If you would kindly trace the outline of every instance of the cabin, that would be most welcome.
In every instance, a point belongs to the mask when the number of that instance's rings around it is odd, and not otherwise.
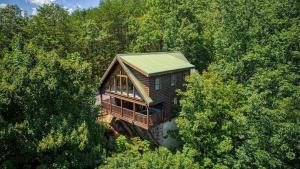
[[[99,89],[100,99],[100,103],[103,113],[109,114],[113,117],[147,130],[149,130],[175,117],[175,111],[178,106],[178,97],[176,94],[176,89],[183,89],[185,76],[189,75],[192,68],[194,68],[194,65],[190,64],[183,54],[179,52],[156,52],[152,53],[128,54],[118,54],[113,60],[101,79]]]

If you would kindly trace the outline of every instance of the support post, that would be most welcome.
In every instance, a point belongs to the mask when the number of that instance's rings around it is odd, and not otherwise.
[[[128,81],[128,78],[126,76],[126,88],[127,96],[129,96]]]
[[[121,100],[121,117],[123,117],[123,100]]]
[[[120,92],[122,95],[123,90],[122,92],[122,73],[120,69]]]
[[[111,91],[112,80],[110,78],[108,82],[109,84],[109,91]]]
[[[110,114],[112,114],[112,99],[110,95]]]
[[[161,111],[161,121],[164,121],[164,106],[162,104]]]
[[[149,128],[149,109],[147,105],[147,128]]]
[[[116,77],[114,75],[114,82],[113,89],[115,93],[116,91]]]
[[[122,77],[120,75],[120,86],[119,84],[120,90],[120,94],[124,93],[123,92],[122,87]]]
[[[135,121],[135,119],[136,107],[134,106],[136,106],[134,102],[133,103],[133,121]]]

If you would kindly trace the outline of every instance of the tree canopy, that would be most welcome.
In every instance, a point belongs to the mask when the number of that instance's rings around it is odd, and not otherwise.
[[[104,0],[95,8],[80,10],[69,13],[63,7],[53,3],[39,7],[36,16],[22,17],[19,6],[9,5],[0,9],[0,147],[0,168],[183,168],[300,168],[300,48],[300,3],[296,0],[268,0],[264,1],[226,0],[214,0],[210,1],[198,0]],[[178,129],[177,134],[183,145],[174,150],[153,146],[150,142],[136,138],[126,138],[122,135],[114,141],[106,135],[107,129],[103,124],[95,122],[100,109],[95,104],[95,94],[100,79],[116,53],[149,52],[155,51],[180,51],[195,65],[198,72],[190,75],[186,80],[186,90],[179,91],[180,101],[179,115],[177,119]]]
[[[214,60],[203,74],[194,74],[188,80],[186,92],[182,92],[181,104],[182,108],[178,121],[180,132],[186,147],[197,152],[198,160],[204,167],[251,168],[299,168],[300,113],[299,100],[299,37],[299,16],[299,4],[295,1],[269,1],[265,2],[219,1],[211,6],[219,16],[212,16],[217,20],[212,24],[217,26],[214,35],[214,50],[215,56]]]

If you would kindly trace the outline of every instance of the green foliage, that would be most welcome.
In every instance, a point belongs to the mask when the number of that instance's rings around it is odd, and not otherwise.
[[[300,161],[299,150],[300,136],[299,77],[299,60],[298,56],[299,46],[295,37],[299,37],[299,3],[295,1],[266,1],[262,2],[250,1],[237,1],[220,1],[212,2],[209,7],[215,9],[215,13],[208,12],[202,17],[212,21],[211,25],[217,26],[213,35],[215,59],[208,70],[201,75],[194,74],[189,78],[186,92],[181,93],[183,99],[181,101],[182,111],[178,120],[180,132],[186,148],[197,153],[197,161],[205,167],[210,168],[299,168]],[[216,19],[214,23],[212,18]]]
[[[232,80],[229,84],[224,84],[221,76],[205,73],[203,75],[193,74],[189,77],[189,81],[186,92],[182,93],[183,97],[181,101],[182,111],[178,119],[179,131],[183,138],[186,147],[194,149],[197,153],[198,159],[204,167],[209,167],[213,164],[220,166],[222,165],[226,166],[226,165],[235,163],[233,154],[235,146],[237,146],[239,141],[244,139],[247,129],[247,117],[237,108],[246,101],[243,95],[243,87]]]
[[[114,57],[118,53],[130,52],[128,47],[131,41],[133,41],[133,37],[129,34],[129,30],[134,19],[134,18],[139,17],[143,14],[144,2],[143,0],[106,0],[97,8],[91,9],[84,11],[79,11],[74,13],[70,16],[72,24],[75,28],[77,33],[75,34],[78,38],[76,40],[75,46],[76,51],[80,53],[88,62],[92,64],[93,70],[93,75],[100,77],[105,71]]]
[[[91,76],[91,67],[76,53],[70,54],[65,58],[59,57],[55,52],[47,53],[40,51],[35,51],[29,48],[23,51],[15,49],[10,53],[7,53],[0,63],[0,92],[1,134],[1,168],[6,167],[28,168],[40,166],[59,168],[69,167],[83,168],[95,165],[95,160],[99,160],[103,154],[103,146],[106,140],[103,136],[104,132],[104,128],[95,124],[95,119],[97,111],[94,106],[94,96],[95,90]]]
[[[146,2],[146,12],[142,17],[135,20],[136,24],[133,24],[129,33],[136,37],[131,44],[131,49],[138,52],[161,51],[181,51],[191,62],[197,66],[197,69],[202,70],[206,68],[211,59],[211,57],[207,50],[202,37],[202,29],[201,22],[197,16],[201,11],[199,1],[195,1],[185,0],[181,1],[159,0],[151,0]]]
[[[28,35],[30,38],[29,42],[37,48],[42,49],[47,52],[54,50],[58,53],[59,56],[65,56],[69,53],[73,51],[72,48],[75,40],[74,33],[74,28],[72,27],[68,13],[65,9],[58,5],[50,4],[51,5],[46,5],[38,9],[38,15],[32,17],[29,22],[28,28]]]
[[[0,50],[1,48],[0,55],[0,59],[2,58],[7,51],[11,50],[11,47],[12,43],[23,36],[24,28],[26,25],[26,18],[21,17],[21,12],[20,8],[14,5],[8,5],[4,8],[0,9]]]
[[[89,168],[97,166],[108,168],[285,168],[299,168],[300,160],[300,108],[299,67],[300,56],[299,43],[300,28],[299,16],[300,6],[297,0],[266,1],[222,0],[205,1],[201,0],[184,0],[180,1],[168,0],[104,0],[97,8],[76,11],[70,15],[62,6],[53,4],[45,5],[39,8],[36,16],[22,17],[20,9],[16,6],[8,6],[0,9],[0,114],[0,168]],[[173,152],[160,147],[153,150],[148,142],[137,139],[128,140],[121,135],[116,142],[116,152],[106,159],[111,143],[104,136],[105,128],[94,121],[98,110],[94,107],[95,84],[105,71],[116,53],[162,51],[182,51],[201,73],[191,75],[187,82],[187,90],[181,93],[181,111],[178,119],[179,135],[183,142],[183,148]]]
[[[124,136],[120,136],[117,140],[117,153],[107,159],[106,165],[99,166],[99,168],[127,168],[146,169],[151,168],[155,169],[186,168],[199,168],[199,165],[193,161],[191,157],[186,153],[182,153],[178,151],[174,153],[167,149],[162,147],[160,147],[154,150],[150,150],[150,146],[148,141],[142,141],[137,138],[133,138],[129,143]]]

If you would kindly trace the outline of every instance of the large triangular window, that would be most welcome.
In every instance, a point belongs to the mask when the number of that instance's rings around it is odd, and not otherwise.
[[[142,100],[141,96],[134,86],[130,79],[124,70],[118,65],[114,71],[112,71],[107,80],[104,86],[105,86],[105,91],[124,96],[137,99]]]

